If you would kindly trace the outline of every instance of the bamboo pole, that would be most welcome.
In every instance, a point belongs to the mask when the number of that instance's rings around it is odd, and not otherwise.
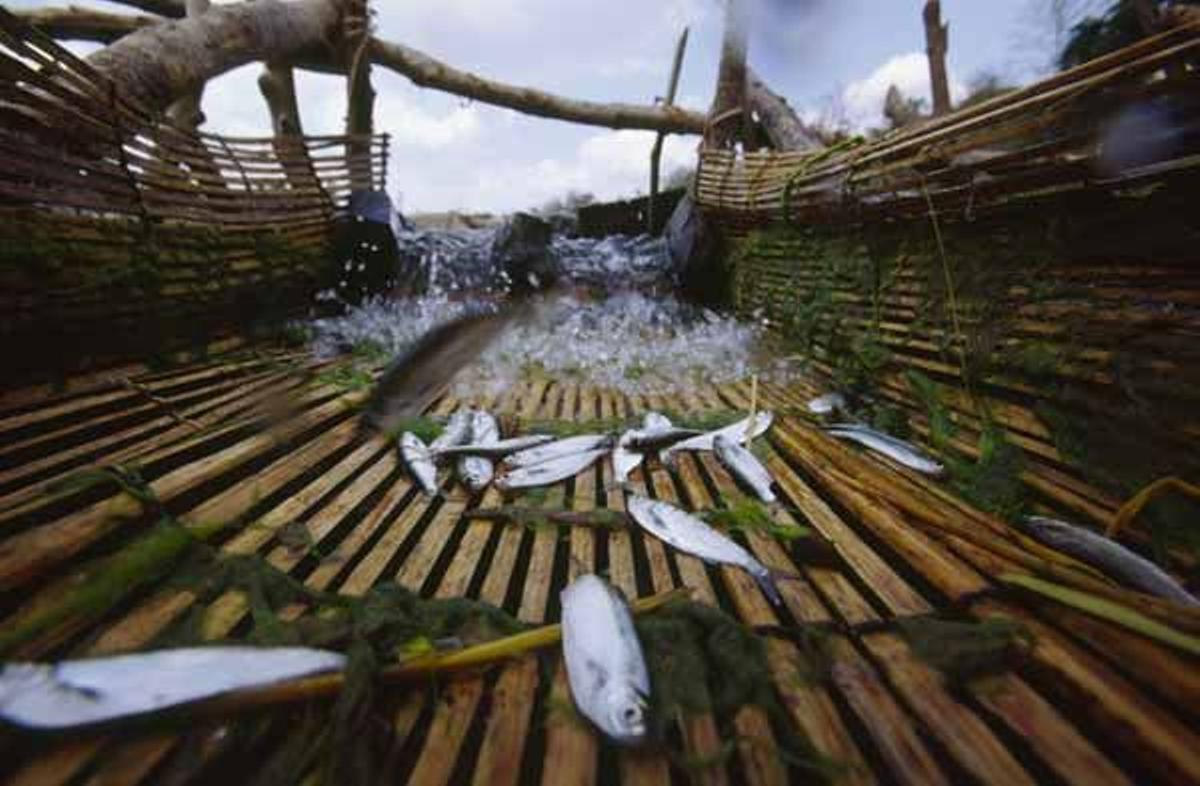
[[[656,201],[659,189],[660,162],[665,135],[661,130],[657,135],[651,152],[650,169],[650,183],[649,198],[647,202],[647,218],[646,233],[650,235],[656,234]],[[683,59],[686,49],[690,28],[684,27],[676,46],[663,105],[669,107],[674,105]]]

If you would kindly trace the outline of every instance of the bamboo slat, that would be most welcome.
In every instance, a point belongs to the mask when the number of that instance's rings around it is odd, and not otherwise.
[[[991,533],[1000,524],[914,478],[811,433],[793,415],[780,415],[765,442],[767,464],[778,482],[786,508],[773,512],[776,524],[810,526],[834,539],[833,555],[811,562],[812,550],[752,529],[733,535],[767,565],[799,578],[779,581],[785,604],[774,608],[741,570],[705,566],[632,527],[611,530],[577,526],[545,538],[518,525],[463,519],[466,504],[491,507],[506,503],[495,489],[473,502],[444,470],[441,499],[424,497],[406,476],[393,446],[382,439],[356,440],[345,423],[319,411],[339,401],[337,395],[314,390],[297,408],[309,418],[287,451],[237,450],[237,460],[211,459],[254,438],[195,436],[161,447],[141,438],[140,454],[179,457],[174,469],[149,479],[165,492],[191,490],[180,520],[191,524],[212,517],[234,522],[214,544],[220,556],[256,554],[316,590],[358,593],[395,578],[426,597],[476,596],[539,621],[556,617],[561,587],[582,570],[603,570],[631,599],[680,582],[764,636],[778,711],[751,707],[684,718],[670,738],[689,761],[717,763],[675,768],[660,746],[641,751],[615,750],[574,712],[558,654],[529,655],[440,681],[438,691],[397,689],[389,719],[410,757],[401,766],[405,783],[521,783],[523,772],[544,782],[711,783],[779,784],[815,775],[781,756],[777,746],[816,752],[839,783],[1029,783],[1050,774],[1067,784],[1175,783],[1192,779],[1194,736],[1182,718],[1192,718],[1190,661],[1124,631],[1033,600],[962,596],[954,612],[982,619],[999,614],[1025,622],[1035,637],[1031,655],[988,676],[953,685],[910,652],[889,619],[952,609],[945,576],[989,576],[1005,564],[970,542],[932,537],[909,516],[939,516]],[[66,783],[86,777],[113,784],[147,784],[234,755],[204,728],[155,733],[111,732],[17,754],[2,773],[11,782]],[[200,612],[204,634],[217,640],[239,630],[250,608],[240,590],[205,599],[177,589],[149,586],[113,614],[83,622],[42,651],[100,654],[144,647],[192,611]],[[468,403],[505,409],[505,422],[637,414],[648,407],[692,412],[746,407],[747,386],[703,387],[672,396],[630,396],[544,380],[478,399],[441,398],[432,411],[441,417]],[[698,511],[729,506],[739,493],[738,484],[711,454],[684,454],[671,469],[649,458],[629,487]],[[67,393],[57,417],[21,421],[21,440],[93,423],[99,437],[125,431],[103,403]],[[545,505],[622,510],[626,490],[610,486],[612,470],[606,460],[550,492]],[[270,367],[217,364],[154,378],[153,387],[220,400],[233,385]],[[842,500],[843,488],[913,489],[887,527]],[[814,392],[806,383],[789,390],[760,382],[759,406],[785,412]],[[75,574],[77,557],[46,565],[32,588],[43,600]],[[289,715],[272,716],[262,754],[288,739]],[[304,526],[316,550],[299,550],[280,541],[283,526]],[[159,481],[192,466],[205,482]],[[42,527],[79,513],[44,509]],[[289,619],[308,612],[298,604],[282,612]],[[901,548],[915,531],[924,546]],[[126,542],[137,533],[120,531],[108,536]],[[198,744],[200,753],[189,763],[182,754]]]

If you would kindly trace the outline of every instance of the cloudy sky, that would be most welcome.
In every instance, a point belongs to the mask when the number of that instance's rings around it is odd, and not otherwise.
[[[600,101],[649,102],[663,92],[675,40],[685,25],[692,29],[677,102],[691,108],[706,109],[715,79],[722,17],[719,0],[375,0],[377,36],[411,45],[453,65],[499,80]],[[376,68],[376,129],[392,133],[389,190],[409,212],[451,209],[501,211],[537,206],[572,189],[609,199],[645,190],[653,133],[610,130],[529,117],[415,86],[402,76]],[[750,0],[754,13],[749,59],[765,80],[809,117],[836,112],[860,128],[880,123],[884,93],[893,82],[910,95],[929,96],[920,0]],[[1051,0],[943,0],[943,17],[951,24],[949,67],[956,96],[979,72],[992,71],[1012,82],[1026,82],[1047,68],[1053,52],[1053,34],[1047,11]],[[237,135],[269,135],[269,119],[255,82],[259,66],[248,66],[211,81],[205,96],[206,130]],[[344,80],[306,73],[297,76],[302,117],[307,133],[340,133],[346,112]],[[664,156],[664,171],[692,163],[696,138],[670,137]],[[10,7],[25,8],[51,4],[45,0],[9,0]],[[77,4],[117,11],[126,9],[98,0],[80,0]]]

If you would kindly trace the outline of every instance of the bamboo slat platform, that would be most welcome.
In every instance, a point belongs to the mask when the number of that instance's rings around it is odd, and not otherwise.
[[[684,753],[617,750],[562,708],[568,696],[560,658],[554,650],[393,694],[400,783],[632,783],[779,784],[820,780],[810,764],[778,755],[777,744],[804,742],[818,760],[836,762],[837,783],[1142,784],[1200,782],[1200,683],[1196,659],[1076,611],[1005,590],[995,577],[1013,566],[970,539],[937,532],[890,502],[900,494],[931,516],[1003,536],[1003,526],[949,496],[934,484],[830,439],[797,413],[813,391],[805,386],[759,385],[759,404],[783,413],[767,436],[767,460],[789,508],[779,520],[809,525],[833,544],[834,553],[817,559],[802,545],[751,529],[734,535],[767,565],[798,577],[780,584],[785,604],[774,608],[742,571],[705,565],[632,528],[548,530],[463,519],[467,506],[501,504],[494,489],[474,500],[454,481],[439,500],[419,495],[386,440],[356,437],[353,406],[363,395],[322,385],[318,365],[302,354],[244,353],[159,373],[132,371],[130,380],[81,382],[59,397],[39,402],[17,390],[0,399],[0,558],[4,632],[15,630],[52,600],[70,593],[80,572],[143,537],[154,516],[109,487],[70,492],[47,485],[87,465],[137,465],[154,496],[176,520],[204,534],[223,556],[254,553],[312,587],[359,595],[380,582],[396,581],[426,596],[481,598],[535,624],[559,618],[558,591],[581,569],[603,571],[631,598],[686,585],[696,600],[725,609],[766,638],[778,712],[751,705],[729,715],[680,716],[668,745]],[[220,718],[181,728],[27,743],[0,737],[0,778],[12,784],[183,783],[242,780],[287,741],[303,714],[298,710],[269,712],[253,749],[233,746]],[[488,396],[440,399],[430,411],[441,416],[465,405],[487,406],[511,423],[634,416],[650,408],[693,412],[750,407],[749,384],[701,388],[670,396],[633,396],[540,378]],[[151,581],[105,613],[63,618],[20,646],[15,655],[44,658],[119,652],[146,646],[202,602],[194,594]],[[988,678],[952,682],[915,655],[895,623],[937,612],[972,620],[1003,616],[1022,621],[1035,638],[1027,656]],[[695,510],[726,506],[736,496],[737,484],[709,455],[684,455],[673,471],[651,462],[633,476],[637,489]],[[543,504],[620,510],[625,502],[606,461],[553,489]],[[248,613],[245,596],[229,592],[204,607],[204,630],[215,639],[237,631]],[[298,554],[279,539],[293,521],[307,528],[320,554]],[[827,669],[818,669],[801,633],[818,629],[827,637]]]

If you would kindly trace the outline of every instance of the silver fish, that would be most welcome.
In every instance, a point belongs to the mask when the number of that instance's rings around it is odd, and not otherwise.
[[[457,411],[451,415],[442,433],[429,444],[430,450],[435,453],[445,448],[466,443],[470,438],[470,429],[473,410],[465,409]]]
[[[399,443],[399,450],[403,461],[410,473],[425,493],[433,496],[438,493],[436,473],[436,467],[433,461],[433,455],[421,439],[411,432],[404,432],[401,436]]]
[[[504,459],[504,463],[507,467],[514,468],[535,464],[555,458],[608,447],[612,442],[612,437],[608,435],[579,435],[557,440],[510,455]]]
[[[621,744],[637,744],[645,739],[647,729],[645,715],[650,689],[649,675],[629,609],[620,594],[604,580],[592,574],[585,574],[574,580],[561,594],[563,655],[572,697],[580,712],[610,738]]]
[[[839,393],[833,392],[812,399],[807,404],[807,408],[812,414],[825,415],[831,414],[836,410],[844,410],[846,406],[845,398]]]
[[[944,467],[909,443],[865,426],[857,424],[834,424],[825,430],[831,435],[857,442],[872,450],[883,454],[905,466],[925,474],[938,475],[944,471]]]
[[[773,581],[771,571],[735,542],[692,515],[665,502],[654,500],[632,493],[626,500],[627,512],[643,529],[677,549],[693,555],[709,563],[729,564],[741,567],[751,575],[773,603],[780,604],[782,599]]]
[[[642,463],[644,456],[642,452],[634,450],[631,445],[632,441],[638,432],[633,429],[622,434],[612,452],[612,460],[614,475],[614,483],[623,484],[627,482],[629,474]]]
[[[714,451],[718,459],[730,472],[753,490],[760,500],[768,504],[775,503],[777,499],[771,488],[773,480],[769,472],[753,454],[734,440],[719,434],[714,440]]]
[[[517,452],[553,441],[554,437],[550,435],[529,435],[501,440],[488,444],[465,444],[448,447],[437,452],[437,457],[471,455],[498,458]]]
[[[540,463],[517,468],[498,479],[495,484],[502,489],[528,488],[553,484],[578,474],[608,452],[607,449],[599,449],[570,455],[562,456]]]
[[[642,429],[648,432],[665,430],[673,427],[672,421],[663,414],[653,411],[649,411],[644,414]]]
[[[479,491],[488,485],[493,479],[494,471],[492,460],[486,457],[474,455],[463,455],[458,459],[457,468],[459,476],[472,491]],[[470,420],[469,439],[471,443],[484,446],[496,444],[499,440],[499,427],[494,417],[486,412],[473,412]]]
[[[716,431],[708,432],[674,444],[662,451],[659,458],[665,463],[671,463],[677,453],[684,451],[713,451],[713,441],[718,434],[741,443],[747,442],[766,432],[773,421],[773,414],[769,411],[761,411],[755,414],[753,424],[746,418]]]
[[[1091,530],[1054,519],[1037,516],[1027,516],[1021,522],[1021,527],[1039,541],[1092,565],[1119,580],[1142,591],[1188,606],[1200,606],[1200,600],[1193,596],[1168,573],[1152,562],[1142,557],[1119,543]]]
[[[40,729],[62,729],[156,711],[232,691],[344,668],[346,658],[338,653],[302,647],[263,648],[242,646],[217,646],[165,650],[108,657],[65,661],[55,664],[11,663],[0,669],[0,717],[15,724]]]

